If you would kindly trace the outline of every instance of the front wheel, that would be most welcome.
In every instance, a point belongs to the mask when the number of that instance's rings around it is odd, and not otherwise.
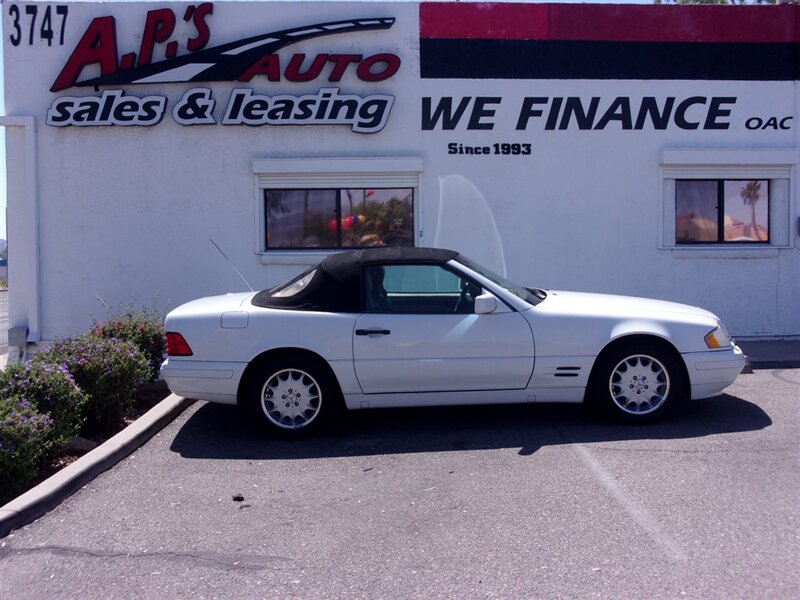
[[[251,413],[259,419],[268,432],[275,436],[287,438],[304,436],[319,430],[325,425],[335,411],[339,397],[338,388],[330,375],[326,371],[310,361],[296,359],[290,360],[281,359],[265,361],[256,367],[256,372],[251,378],[247,395],[247,404]]]
[[[622,346],[607,354],[599,365],[599,371],[594,383],[594,394],[600,399],[606,410],[615,418],[634,423],[651,421],[660,417],[685,395],[686,384],[684,375],[677,358],[673,354],[655,345],[643,344]]]

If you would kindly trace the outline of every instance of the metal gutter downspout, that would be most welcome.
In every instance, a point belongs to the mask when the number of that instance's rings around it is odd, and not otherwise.
[[[6,212],[12,218],[8,224],[9,249],[22,260],[9,260],[9,281],[13,272],[23,270],[13,283],[16,293],[9,291],[9,328],[27,328],[27,343],[38,343],[41,336],[40,319],[41,314],[40,297],[39,214],[37,128],[36,118],[32,116],[0,116],[0,126],[8,128],[22,128],[23,148],[8,139],[13,136],[6,132],[6,146],[7,182],[14,183],[7,191],[7,197],[12,198],[13,210]],[[15,300],[24,302],[27,322],[22,322],[20,311],[14,309]],[[23,169],[16,169],[19,162],[23,162]],[[17,159],[10,158],[17,153]],[[26,348],[19,348],[23,353]]]

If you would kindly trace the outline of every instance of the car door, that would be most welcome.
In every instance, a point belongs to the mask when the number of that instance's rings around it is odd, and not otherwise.
[[[511,389],[525,389],[533,371],[534,349],[532,330],[523,317],[498,301],[496,311],[490,314],[474,314],[474,298],[484,291],[464,276],[442,265],[399,265],[365,266],[363,282],[365,312],[356,321],[353,337],[355,371],[364,394]]]

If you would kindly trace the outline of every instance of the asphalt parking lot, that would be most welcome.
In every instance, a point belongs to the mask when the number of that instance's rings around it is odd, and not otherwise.
[[[198,402],[143,447],[37,521],[0,540],[0,597],[4,598],[576,598],[794,598],[800,588],[800,410],[800,368],[743,374],[722,398],[697,402],[662,424],[637,429],[599,421],[581,407],[552,405],[377,411],[352,414],[337,430],[313,441],[281,442],[262,438],[227,407]]]

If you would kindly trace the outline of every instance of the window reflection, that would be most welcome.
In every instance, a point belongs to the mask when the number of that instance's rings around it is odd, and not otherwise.
[[[344,189],[342,193],[342,211],[343,227],[342,246],[354,247],[377,246],[413,246],[413,207],[412,198],[413,194],[411,189]]]
[[[724,240],[733,242],[742,241],[765,242],[769,241],[768,220],[768,181],[725,181],[724,186],[725,207],[724,220]]]
[[[270,189],[264,191],[266,230],[266,249],[283,248],[288,249],[387,246],[413,246],[413,188],[348,188],[344,189],[304,189],[282,190]]]
[[[676,242],[715,242],[718,238],[717,198],[717,181],[676,181]]]
[[[769,241],[769,180],[677,180],[676,185],[676,243],[715,243],[726,242],[763,243]]]

